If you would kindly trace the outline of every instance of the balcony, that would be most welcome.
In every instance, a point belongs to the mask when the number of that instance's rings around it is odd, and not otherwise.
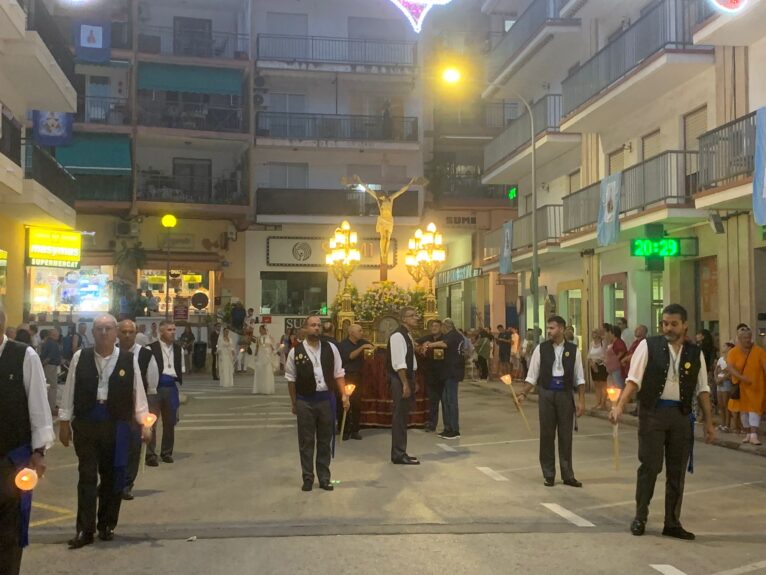
[[[511,121],[518,116],[518,105],[509,103],[478,103],[477,105],[463,107],[455,109],[445,108],[438,108],[434,110],[434,131],[437,138],[448,140],[454,140],[467,139],[471,140],[482,139],[490,139],[500,133],[507,125]]]
[[[482,94],[482,98],[488,98],[502,90],[503,85],[522,93],[528,92],[529,86],[538,85],[541,78],[559,78],[565,76],[566,72],[579,59],[582,44],[580,20],[560,18],[558,0],[533,0],[527,8],[493,48],[489,56],[487,75],[490,85]]]
[[[508,199],[506,186],[497,185],[488,185],[482,184],[480,175],[448,175],[448,176],[432,178],[429,187],[433,193],[436,206],[440,208],[450,208],[463,207],[476,208],[487,207],[505,209],[516,209],[516,205]]]
[[[634,23],[583,64],[562,82],[564,119],[562,123],[562,132],[600,132],[621,119],[626,110],[638,110],[656,99],[658,94],[664,94],[690,80],[713,64],[714,56],[710,47],[693,45],[691,24],[684,19],[681,0],[664,0],[653,7]]]
[[[688,17],[693,27],[694,43],[721,46],[749,46],[763,38],[763,24],[766,19],[766,0],[749,0],[746,6],[739,12],[735,14],[723,13],[714,9],[711,5],[710,0],[690,0],[688,7]]]
[[[19,195],[23,193],[23,171],[21,167],[21,128],[8,119],[4,118],[0,115],[2,133],[0,133],[0,198],[7,193]]]
[[[410,42],[332,37],[300,36],[269,34],[259,34],[257,38],[257,67],[279,70],[294,70],[399,74],[413,75],[416,71],[417,61],[417,44]]]
[[[22,5],[16,0],[2,0],[0,3],[0,40],[8,39],[15,40],[21,40],[25,36],[27,16]]]
[[[75,121],[79,123],[104,125],[109,126],[125,126],[130,125],[131,121],[127,98],[99,97],[86,96],[78,98],[78,107]]]
[[[246,125],[243,119],[243,109],[238,106],[229,106],[184,102],[170,102],[157,99],[139,97],[138,108],[138,120],[140,125],[144,126],[166,128],[180,130],[215,132],[242,133],[246,131]]]
[[[241,178],[236,175],[209,177],[177,176],[164,174],[157,171],[144,171],[139,173],[138,201],[161,202],[172,204],[186,204],[228,206],[241,206],[249,206],[249,195],[242,185]]]
[[[184,58],[193,58],[227,60],[241,60],[248,61],[250,52],[250,39],[248,35],[235,33],[205,30],[177,32],[171,27],[165,27],[144,25],[139,28],[138,45],[138,51],[145,54],[157,54],[173,56]]]
[[[625,170],[622,177],[620,218],[631,221],[622,225],[623,229],[634,228],[647,223],[660,222],[671,224],[699,215],[686,209],[692,204],[692,195],[697,188],[698,174],[698,153],[687,151],[667,151]],[[587,232],[594,232],[597,224],[600,200],[600,183],[598,182],[564,197],[564,233],[581,235]],[[569,238],[565,238],[564,245],[570,245]],[[581,237],[572,243],[582,242]]]
[[[700,150],[699,188],[694,200],[697,208],[716,209],[748,210],[752,208],[752,180],[755,164],[756,114],[751,113],[708,132],[699,138]]]
[[[538,249],[541,249],[558,246],[562,235],[563,205],[547,205],[538,208],[536,214]],[[512,238],[512,251],[514,256],[522,252],[531,251],[533,244],[531,212],[513,221]]]
[[[484,148],[484,183],[515,183],[531,170],[531,133],[528,112],[511,122],[503,132]],[[536,135],[536,150],[538,166],[548,163],[579,144],[580,138],[579,134],[560,134],[562,96],[558,95],[549,95],[542,98],[532,105],[532,110]]]
[[[417,149],[419,136],[417,117],[395,117],[296,113],[258,112],[257,117],[257,126],[256,137],[258,146],[289,147],[303,146],[312,148],[321,147],[353,148],[357,145],[347,143],[378,143],[381,148],[398,148]]]
[[[133,178],[129,175],[116,175],[82,174],[77,176],[76,183],[76,195],[78,211],[82,210],[84,202],[92,203],[115,202],[128,203],[132,202],[132,198]]]

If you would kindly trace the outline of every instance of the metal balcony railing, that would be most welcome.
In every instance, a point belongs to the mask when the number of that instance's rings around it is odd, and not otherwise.
[[[737,180],[753,176],[755,165],[756,116],[754,112],[708,132],[699,137],[699,190],[704,190],[719,186],[726,185]]]
[[[85,174],[77,175],[76,184],[76,197],[78,201],[132,202],[132,195],[133,179],[130,175],[125,176]]]
[[[390,141],[417,142],[419,137],[418,130],[418,119],[414,117],[395,117],[298,113],[258,112],[257,117],[257,136],[277,138],[319,140],[378,141]]]
[[[366,194],[355,190],[274,188],[258,188],[256,192],[256,213],[260,215],[308,215],[331,216],[378,216],[376,203]],[[398,198],[394,205],[394,215],[404,217],[418,217],[418,193],[411,191]]]
[[[315,63],[414,67],[417,63],[417,45],[411,42],[393,41],[372,39],[283,35],[271,34],[258,34],[257,39],[257,59],[262,60],[273,60],[289,62],[300,62]]]
[[[483,259],[485,262],[501,256],[503,244],[505,237],[505,232],[503,226],[485,234],[483,244]]]
[[[139,28],[138,51],[144,53],[172,55],[176,56],[189,57],[223,59],[249,59],[250,49],[250,39],[249,35],[227,32],[203,30],[178,32],[171,27],[167,27],[143,25]]]
[[[485,147],[484,154],[484,161],[485,171],[489,170],[499,162],[514,155],[523,148],[530,144],[531,140],[530,126],[528,113],[524,113],[510,123],[504,131]],[[536,136],[549,132],[559,132],[562,113],[562,95],[548,95],[534,103],[532,107]]]
[[[52,16],[49,12],[43,0],[26,0],[24,6],[27,12],[27,29],[38,33],[62,71],[71,83],[75,84],[75,60],[64,37]]]
[[[243,189],[240,177],[232,175],[226,176],[203,177],[168,175],[152,171],[141,171],[139,175],[138,200],[174,203],[220,205],[249,205],[249,197],[247,191]]]
[[[691,202],[692,195],[697,188],[699,153],[691,151],[667,151],[645,161],[624,170],[622,178],[620,215],[639,212],[660,204],[671,206],[683,205]],[[600,183],[595,183],[565,197],[563,201],[565,226],[564,233],[571,233],[581,231],[597,224],[600,199]]]
[[[487,103],[453,109],[447,108],[441,108],[434,110],[434,128],[437,133],[451,133],[492,132],[496,133],[504,128],[519,115],[518,105],[514,103]]]
[[[31,142],[23,142],[24,152],[24,177],[37,182],[70,207],[74,207],[76,197],[75,178],[52,156],[42,148]]]
[[[505,67],[510,59],[517,55],[534,37],[545,25],[547,21],[559,19],[559,7],[556,0],[534,0],[519,17],[509,31],[505,33],[489,54],[488,71],[489,80],[495,80]]]
[[[654,6],[628,28],[610,42],[562,82],[564,116],[568,115],[635,69],[652,56],[666,49],[707,50],[706,46],[694,46],[692,39],[692,23],[687,20],[683,6],[683,0],[663,0]]]
[[[12,160],[16,165],[21,166],[22,133],[21,128],[10,120],[0,115],[0,122],[2,131],[0,133],[0,153]]]
[[[685,5],[687,20],[690,24],[693,32],[713,16],[719,13],[714,9],[710,0],[686,0]]]
[[[563,205],[547,205],[539,208],[536,213],[537,221],[537,234],[538,246],[541,244],[554,244],[559,242],[562,234],[563,209]],[[512,250],[518,250],[531,249],[533,244],[532,237],[532,213],[523,216],[517,219],[513,223],[512,238]]]
[[[86,96],[78,98],[78,108],[76,118],[77,122],[97,124],[116,125],[127,125],[131,122],[127,98],[99,97]]]
[[[505,187],[501,185],[488,185],[482,184],[480,175],[472,176],[462,175],[451,175],[439,180],[440,186],[434,193],[437,198],[450,199],[507,199],[507,193]],[[508,208],[513,207],[509,201]]]
[[[246,126],[243,120],[243,111],[241,107],[232,106],[228,107],[214,106],[207,104],[159,101],[160,100],[145,99],[139,99],[139,124],[146,126],[150,126],[203,131],[228,132],[242,132],[246,130]]]

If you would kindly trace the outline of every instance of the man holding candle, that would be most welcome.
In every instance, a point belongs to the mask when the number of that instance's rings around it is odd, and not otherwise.
[[[425,428],[425,432],[435,432],[439,421],[439,409],[441,405],[443,411],[446,409],[442,400],[444,392],[444,350],[440,347],[440,352],[435,351],[436,345],[431,345],[442,341],[442,320],[434,319],[429,324],[429,334],[419,338],[416,342],[418,346],[417,350],[422,359],[428,395],[428,420]]]
[[[130,351],[117,348],[117,320],[112,316],[104,313],[93,321],[94,348],[80,349],[73,357],[65,386],[60,414],[60,441],[68,447],[74,431],[74,444],[79,463],[77,534],[69,542],[70,549],[77,549],[93,543],[96,529],[101,540],[111,541],[117,524],[126,478],[131,435],[131,419],[142,424],[149,411],[137,358]],[[145,428],[143,433],[144,442],[150,438],[150,432]]]
[[[361,440],[360,429],[362,369],[363,370],[365,351],[375,351],[375,346],[368,341],[362,338],[363,332],[361,325],[352,323],[347,330],[348,337],[339,343],[339,351],[342,359],[346,382],[356,385],[355,392],[350,397],[349,421],[342,439],[345,441],[349,439]]]
[[[309,316],[304,323],[306,339],[289,351],[286,363],[285,373],[292,402],[292,411],[297,417],[299,447],[303,481],[302,491],[313,490],[314,476],[314,456],[316,444],[316,472],[321,490],[333,491],[330,472],[330,465],[334,447],[336,408],[335,389],[340,393],[344,408],[350,408],[349,398],[345,393],[344,371],[339,351],[334,344],[320,339],[321,319],[317,316]]]
[[[26,536],[31,505],[31,492],[23,493],[14,484],[15,475],[23,468],[32,468],[40,478],[45,474],[45,450],[53,444],[55,437],[46,391],[46,381],[40,358],[31,347],[10,340],[4,335],[6,327],[6,314],[0,309],[0,565],[8,575],[19,575],[23,549],[27,544]]]
[[[705,417],[705,441],[711,443],[715,436],[705,361],[701,349],[686,339],[688,327],[686,309],[677,304],[669,304],[663,311],[661,324],[663,335],[648,338],[639,344],[632,358],[626,385],[617,404],[613,407],[609,417],[613,423],[617,424],[630,397],[637,391],[639,403],[638,457],[641,463],[637,473],[636,504],[636,515],[629,529],[634,536],[643,536],[648,516],[648,508],[653,495],[657,476],[662,469],[664,458],[666,470],[665,519],[662,535],[687,540],[695,540],[695,535],[681,527],[680,516],[687,462],[692,470],[691,456],[693,443],[694,421],[691,402],[697,397]]]

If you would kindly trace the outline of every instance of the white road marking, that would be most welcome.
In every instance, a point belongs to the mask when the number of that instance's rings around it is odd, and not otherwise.
[[[459,447],[471,447],[486,446],[530,442],[535,442],[539,441],[539,438],[529,438],[527,439],[510,440],[491,442],[464,444],[459,445]],[[609,433],[605,433],[581,435],[576,435],[575,438],[584,438],[610,436],[614,434],[610,431]]]
[[[613,461],[613,455],[608,457],[598,458],[582,460],[578,459],[577,464],[578,467],[604,461]],[[504,473],[529,470],[540,470],[540,465],[538,464],[529,466],[498,470],[500,473]],[[620,457],[620,459],[635,459],[636,455],[625,455]]]
[[[217,417],[230,418],[252,416],[279,416],[290,415],[289,409],[278,412],[249,412],[239,413],[235,412],[221,413],[190,413],[187,417]]]
[[[664,575],[686,575],[686,573],[676,568],[671,565],[663,564],[650,564],[650,567]]]
[[[441,448],[443,450],[447,452],[456,452],[455,448],[447,444],[443,443],[438,443],[437,446]]]
[[[205,395],[195,396],[195,400],[224,400],[239,399],[237,400],[246,399],[251,399],[256,400],[260,398],[256,395],[251,395],[232,395],[210,396]],[[289,399],[290,395],[286,395],[282,396],[269,396],[272,397],[277,397],[284,398],[285,400]]]
[[[545,507],[578,527],[595,527],[594,524],[580,516],[555,503],[540,503]]]
[[[496,481],[506,482],[510,480],[496,471],[489,467],[476,467],[478,470]]]
[[[729,570],[723,571],[713,574],[714,575],[741,575],[753,572],[762,569],[766,568],[766,561],[762,561],[757,563],[754,563]]]
[[[221,430],[270,429],[276,429],[295,428],[297,424],[265,424],[263,425],[244,425],[222,426],[209,426],[187,427],[179,424],[176,428],[176,432],[181,431],[216,431]]]

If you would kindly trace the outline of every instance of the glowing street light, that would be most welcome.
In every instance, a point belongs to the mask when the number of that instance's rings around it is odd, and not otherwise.
[[[453,67],[446,67],[442,73],[442,79],[445,83],[454,85],[461,81],[462,77],[461,71],[457,68]]]
[[[166,272],[165,303],[166,310],[165,313],[165,318],[169,320],[170,308],[170,238],[172,229],[176,227],[177,223],[177,218],[171,214],[167,214],[161,217],[161,225],[167,230],[166,239]]]

